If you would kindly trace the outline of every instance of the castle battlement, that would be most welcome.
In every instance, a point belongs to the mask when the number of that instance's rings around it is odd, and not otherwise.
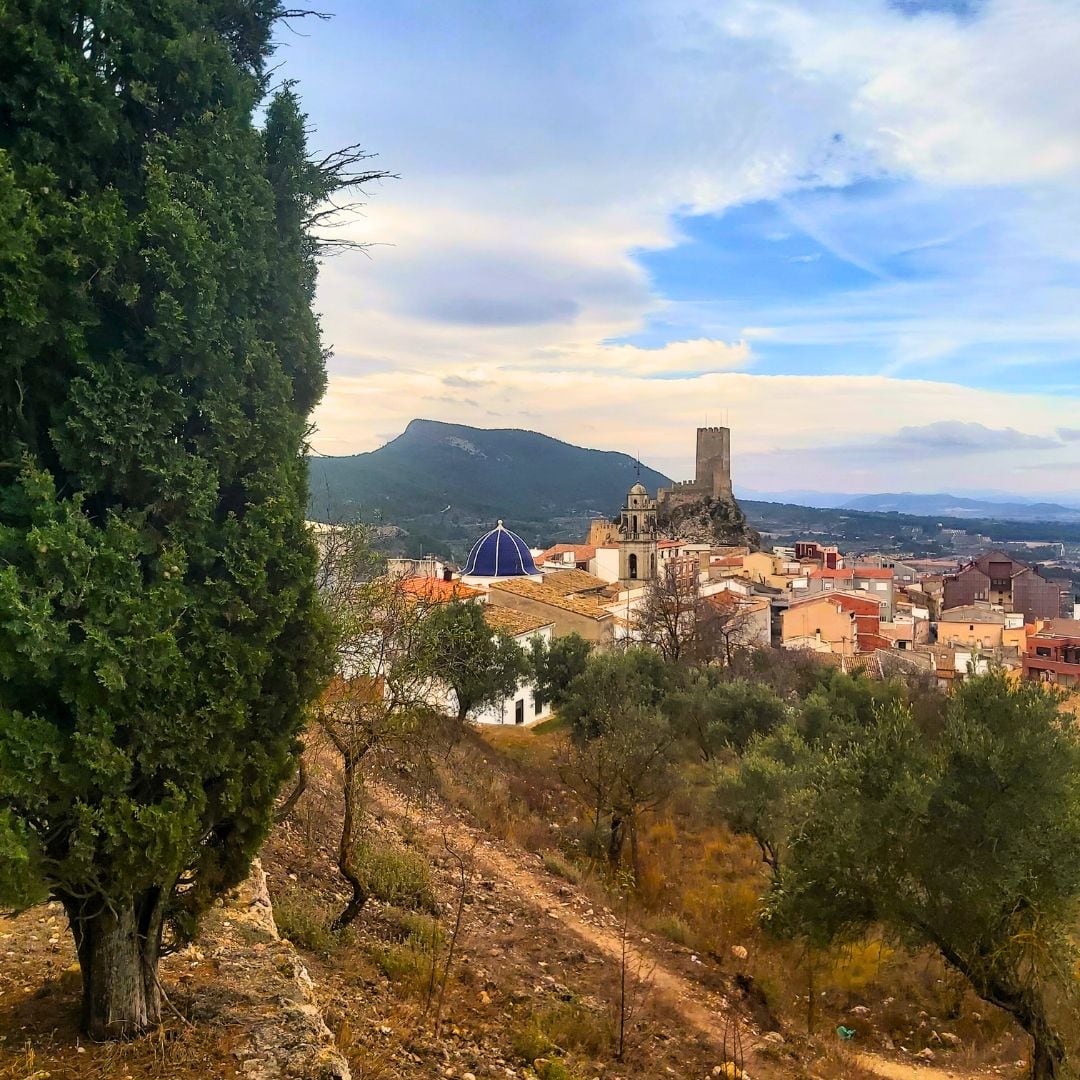
[[[708,498],[732,497],[730,465],[730,429],[722,427],[703,427],[697,429],[696,461],[696,479],[676,482],[669,488],[660,489],[657,500],[659,508],[666,509],[698,499]]]

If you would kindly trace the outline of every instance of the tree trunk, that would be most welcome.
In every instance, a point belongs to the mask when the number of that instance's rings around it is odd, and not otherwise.
[[[159,1025],[161,1001],[157,972],[162,930],[162,889],[155,888],[110,907],[100,897],[89,900],[63,899],[73,934],[82,975],[81,1025],[86,1034],[96,1040],[122,1039],[140,1035]]]
[[[940,937],[920,926],[930,940],[939,948],[946,960],[967,978],[978,995],[1011,1015],[1033,1040],[1031,1080],[1061,1080],[1066,1076],[1067,1054],[1065,1042],[1048,1017],[1041,985],[1025,987],[997,974],[989,974],[970,964],[946,942]]]
[[[1026,999],[1019,1009],[1013,1013],[1021,1025],[1033,1038],[1031,1080],[1058,1080],[1065,1076],[1066,1052],[1063,1040],[1050,1024],[1046,1016],[1041,1000],[1036,1002],[1033,995],[1023,995]]]
[[[360,782],[359,759],[346,752],[343,756],[344,778],[344,811],[337,863],[339,871],[352,890],[352,896],[343,910],[334,920],[330,927],[335,931],[343,928],[354,920],[368,900],[368,893],[357,872],[353,859],[355,825]]]
[[[275,813],[275,823],[283,823],[289,816],[306,789],[308,781],[305,761],[301,753],[298,763],[298,770],[296,783],[293,789]]]
[[[610,820],[610,832],[608,848],[608,860],[611,867],[615,868],[620,864],[625,836],[625,822],[621,816],[613,813]]]

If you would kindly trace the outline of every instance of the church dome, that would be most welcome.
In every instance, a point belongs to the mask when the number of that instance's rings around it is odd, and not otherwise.
[[[504,527],[503,522],[499,520],[496,527],[477,540],[471,550],[462,573],[462,577],[490,578],[524,576],[535,576],[539,574],[527,545],[518,535]]]
[[[638,495],[647,495],[648,491],[646,487],[637,481],[629,491],[629,494]]]

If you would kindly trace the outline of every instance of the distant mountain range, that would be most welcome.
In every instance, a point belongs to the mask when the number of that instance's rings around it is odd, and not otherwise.
[[[984,497],[955,495],[946,493],[897,493],[859,494],[798,490],[764,492],[738,488],[736,494],[741,498],[764,502],[777,502],[819,508],[848,509],[872,512],[897,513],[917,515],[938,515],[955,518],[984,518],[1013,521],[1049,521],[1080,522],[1080,498],[1074,503],[1031,499],[1006,493]]]
[[[398,527],[392,546],[413,554],[431,550],[461,558],[477,535],[500,518],[536,547],[584,537],[591,519],[616,515],[639,471],[636,461],[627,454],[581,448],[536,432],[513,429],[484,429],[417,418],[398,437],[373,452],[344,457],[312,457],[310,473],[310,516],[321,521],[359,520]],[[1000,539],[1077,540],[1080,536],[1080,508],[1057,503],[933,494],[832,495],[820,492],[763,493],[736,489],[749,521],[762,531],[820,536],[883,547],[907,546],[906,536],[932,536],[942,526],[994,532]],[[640,481],[652,492],[672,481],[656,470],[640,466]]]
[[[310,514],[317,520],[359,519],[373,523],[392,523],[409,530],[411,551],[423,546],[460,552],[462,545],[501,518],[533,545],[582,534],[591,518],[616,514],[639,473],[635,460],[627,454],[578,447],[536,432],[514,429],[484,429],[417,418],[396,438],[373,452],[345,457],[313,457],[310,472]],[[672,482],[666,475],[641,465],[640,480],[651,492]]]
[[[935,514],[952,517],[995,518],[1017,521],[1080,521],[1080,507],[1050,502],[1020,502],[970,498],[945,494],[898,493],[866,495],[855,497],[843,503],[845,509],[924,515]]]

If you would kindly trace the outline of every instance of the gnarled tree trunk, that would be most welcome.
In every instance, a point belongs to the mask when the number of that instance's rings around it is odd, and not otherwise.
[[[338,870],[352,889],[352,895],[345,907],[332,922],[332,929],[336,931],[344,928],[354,920],[368,900],[368,893],[358,874],[354,861],[355,842],[354,837],[357,811],[362,781],[359,768],[360,758],[343,749],[344,792],[344,813],[338,855]]]
[[[162,889],[154,888],[118,903],[108,904],[100,897],[87,900],[67,898],[63,900],[74,937],[83,983],[81,1023],[83,1030],[94,1040],[120,1039],[141,1035],[160,1023],[161,996],[157,974],[162,932]]]

